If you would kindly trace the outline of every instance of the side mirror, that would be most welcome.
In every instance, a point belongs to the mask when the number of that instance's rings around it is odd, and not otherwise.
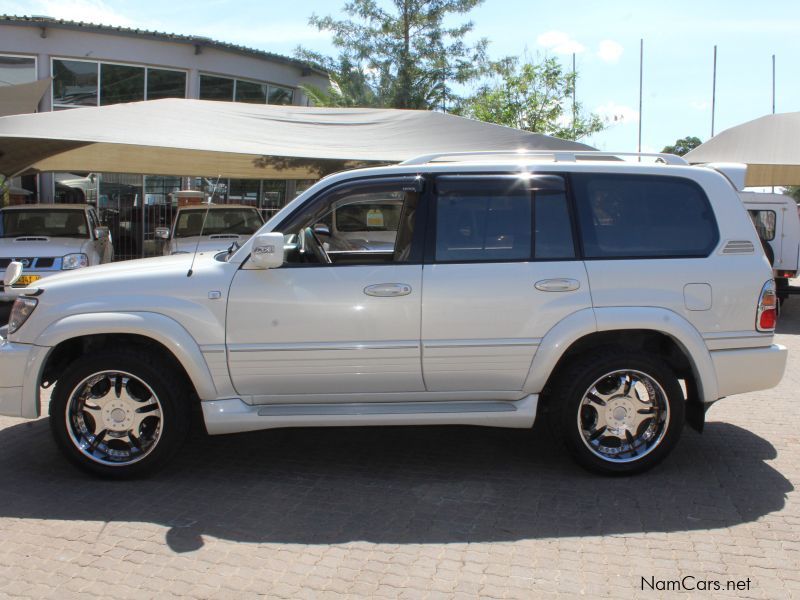
[[[4,287],[10,287],[19,280],[23,270],[23,266],[21,262],[12,261],[6,269],[3,280]]]
[[[108,239],[109,235],[109,231],[108,227],[103,226],[95,227],[94,233],[97,240],[103,240]]]
[[[255,266],[261,269],[270,269],[282,266],[284,259],[284,235],[276,232],[257,235],[254,240],[251,252],[251,260]]]
[[[170,228],[159,227],[155,229],[155,237],[161,239],[169,239],[170,232]]]

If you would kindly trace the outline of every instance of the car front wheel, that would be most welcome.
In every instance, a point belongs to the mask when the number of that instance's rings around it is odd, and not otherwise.
[[[95,474],[116,478],[144,475],[163,465],[176,451],[188,432],[190,414],[186,391],[166,365],[155,360],[146,352],[113,351],[84,356],[70,365],[56,383],[50,403],[50,426],[56,442],[74,464]]]

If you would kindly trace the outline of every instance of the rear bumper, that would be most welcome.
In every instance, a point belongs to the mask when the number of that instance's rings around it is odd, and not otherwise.
[[[711,355],[716,373],[718,385],[718,393],[720,397],[767,389],[777,386],[783,377],[787,360],[788,353],[786,347],[776,344],[766,347],[711,351]]]

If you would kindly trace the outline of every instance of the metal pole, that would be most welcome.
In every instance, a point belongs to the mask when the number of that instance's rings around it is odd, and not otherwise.
[[[773,53],[772,58],[772,114],[775,114],[775,102],[776,80],[776,72],[775,67],[776,65],[775,56]]]
[[[642,149],[642,116],[643,94],[643,39],[640,39],[640,62],[639,85],[639,109],[638,132],[638,152],[641,153]],[[641,161],[641,157],[639,157],[639,161]]]
[[[572,110],[573,114],[572,117],[573,140],[575,140],[577,131],[576,126],[577,115],[576,94],[576,86],[577,82],[576,69],[576,53],[572,53],[572,66],[573,82],[572,105]]]
[[[711,137],[714,137],[715,129],[715,113],[716,91],[716,83],[717,61],[717,45],[714,46],[713,61],[712,91],[712,96],[711,129]]]

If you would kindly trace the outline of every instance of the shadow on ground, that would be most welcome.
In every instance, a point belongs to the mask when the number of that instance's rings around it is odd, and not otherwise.
[[[361,540],[391,544],[512,541],[523,539],[717,528],[753,521],[783,507],[792,483],[765,462],[777,455],[773,446],[761,437],[728,423],[709,422],[702,437],[688,429],[674,454],[653,472],[630,478],[604,478],[584,472],[563,455],[546,432],[459,427],[294,429],[215,437],[196,432],[166,470],[147,480],[120,482],[99,481],[76,470],[60,456],[51,441],[46,419],[0,430],[0,517],[93,521],[142,521],[170,527],[165,540],[174,552],[194,551],[203,545],[202,535],[247,542],[330,544]]]

